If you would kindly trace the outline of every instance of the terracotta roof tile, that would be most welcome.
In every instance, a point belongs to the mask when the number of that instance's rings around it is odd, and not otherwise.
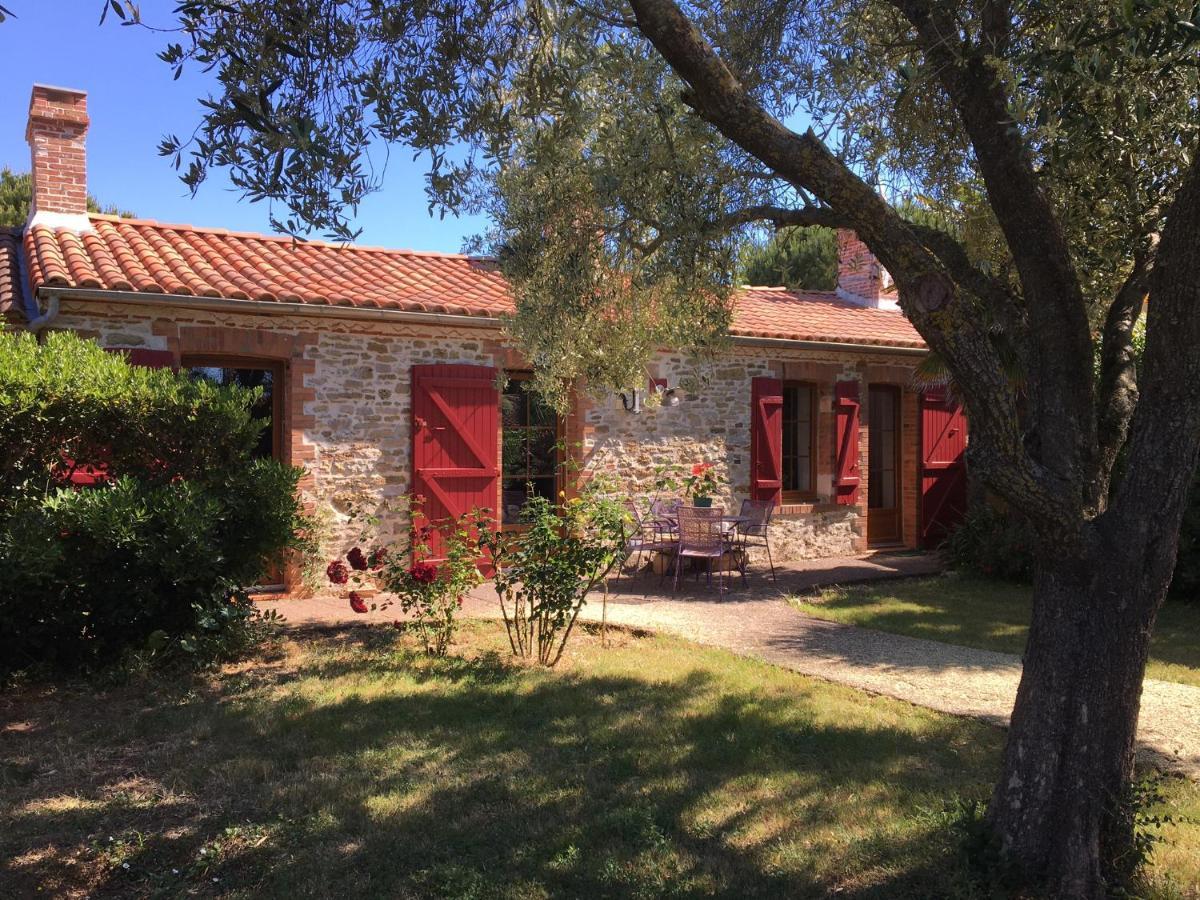
[[[741,290],[736,299],[732,327],[733,333],[761,337],[784,337],[795,340],[851,343],[922,348],[926,343],[902,314],[889,310],[860,306],[841,299],[833,292],[798,291],[769,287],[748,287]]]
[[[508,286],[494,261],[461,255],[294,241],[285,238],[93,215],[94,232],[82,234],[36,225],[23,238],[31,286],[72,287],[275,302],[305,303],[490,317],[512,311]],[[860,307],[841,300],[831,293],[790,291],[777,288],[745,288],[736,296],[733,332],[749,336],[923,348],[923,341],[902,315],[890,311]],[[14,271],[18,236],[0,231],[0,307],[17,293],[5,281],[5,260]]]

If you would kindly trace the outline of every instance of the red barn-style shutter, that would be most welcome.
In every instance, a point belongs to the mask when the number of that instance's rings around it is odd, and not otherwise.
[[[770,377],[757,377],[752,379],[751,466],[750,488],[752,499],[773,501],[777,504],[781,502],[782,482],[782,380]]]
[[[412,437],[413,493],[423,499],[423,519],[435,524],[469,513],[474,508],[495,510],[498,493],[498,397],[495,368],[475,365],[420,365],[412,368]],[[443,542],[436,533],[431,540],[432,560],[443,559]]]
[[[967,421],[960,404],[950,396],[944,386],[929,389],[921,395],[921,446],[922,450],[921,487],[921,535],[923,548],[937,548],[963,519],[967,504],[967,487],[965,453],[968,441]]]
[[[834,478],[835,503],[852,506],[858,503],[860,481],[859,458],[860,390],[858,381],[841,381],[836,383],[834,400],[836,451]]]

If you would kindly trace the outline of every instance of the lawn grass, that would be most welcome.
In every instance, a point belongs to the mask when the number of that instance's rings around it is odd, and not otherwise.
[[[790,598],[793,605],[807,615],[873,629],[959,645],[1019,654],[1023,651],[1030,614],[1030,586],[952,572],[932,577],[891,581],[826,589],[818,594]],[[1152,642],[1146,677],[1200,686],[1200,605],[1168,601],[1159,615]]]
[[[275,650],[211,676],[125,684],[105,691],[79,686],[26,689],[0,698],[0,896],[446,897],[473,898],[624,897],[979,897],[948,824],[958,803],[985,798],[997,763],[1002,734],[987,725],[868,695],[674,639],[617,633],[605,648],[593,634],[581,634],[558,669],[550,672],[513,665],[499,625],[470,621],[449,660],[425,660],[396,631],[364,628],[284,640]],[[1155,855],[1153,896],[1193,896],[1200,879],[1200,827],[1177,823]],[[1200,789],[1176,778],[1167,783],[1169,812],[1200,818]]]

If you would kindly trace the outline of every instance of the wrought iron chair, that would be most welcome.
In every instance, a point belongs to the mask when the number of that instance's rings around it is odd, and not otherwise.
[[[619,582],[622,571],[630,558],[636,555],[635,572],[640,569],[643,554],[675,550],[676,542],[670,533],[666,533],[658,521],[643,519],[634,500],[627,500],[625,506],[631,521],[624,545],[624,558],[618,568],[617,582]]]
[[[772,580],[777,580],[771,552],[769,536],[771,522],[776,506],[775,501],[747,499],[742,502],[740,516],[746,520],[738,523],[737,530],[740,540],[739,549],[742,555],[742,566],[743,576],[748,563],[748,550],[752,547],[762,547],[766,549]]]
[[[684,559],[707,559],[707,580],[711,586],[714,560],[720,561],[727,548],[726,536],[722,526],[723,510],[719,508],[700,508],[682,505],[678,510],[678,544],[676,552],[674,589],[678,590],[680,573]],[[722,593],[725,589],[723,568],[718,568],[718,588]]]

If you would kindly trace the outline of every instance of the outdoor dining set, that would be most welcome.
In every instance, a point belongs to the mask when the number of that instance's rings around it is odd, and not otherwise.
[[[706,583],[711,586],[715,572],[719,592],[727,591],[726,574],[735,568],[746,585],[750,549],[757,547],[765,549],[772,579],[776,574],[771,553],[769,531],[775,508],[774,501],[745,499],[737,515],[729,515],[723,508],[687,505],[679,498],[654,500],[646,514],[641,513],[633,501],[626,503],[632,520],[631,534],[626,543],[626,561],[634,558],[634,571],[639,571],[645,558],[661,557],[660,582],[673,572],[673,587],[677,591],[684,565],[690,564],[698,578],[702,567],[706,572]]]

